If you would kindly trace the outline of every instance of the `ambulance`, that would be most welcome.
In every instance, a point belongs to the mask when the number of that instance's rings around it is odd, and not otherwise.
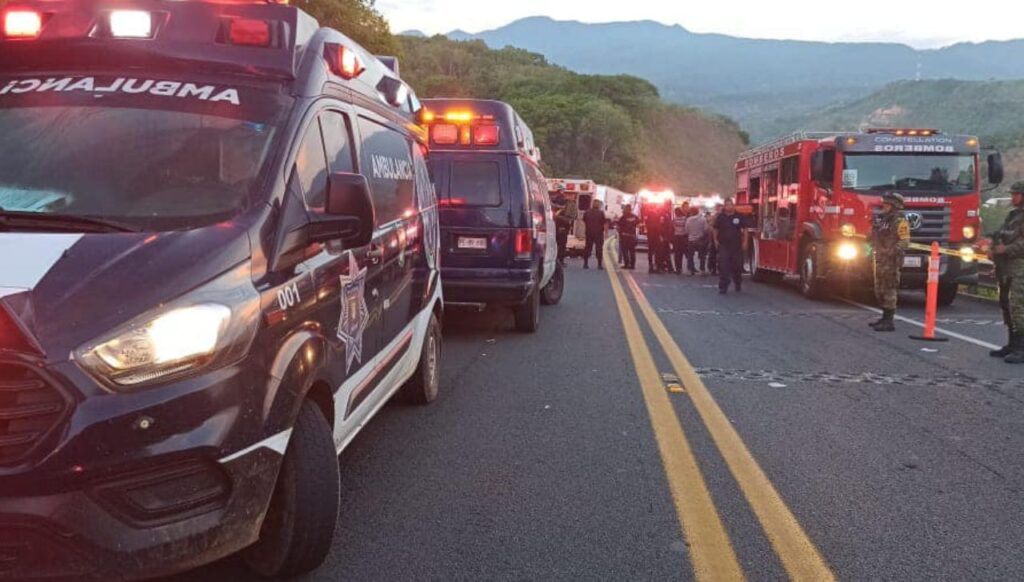
[[[238,553],[256,576],[295,577],[317,568],[329,554],[341,506],[338,455],[394,395],[422,404],[438,398],[442,303],[437,205],[425,160],[426,133],[416,122],[421,105],[391,60],[389,66],[337,31],[324,28],[298,8],[272,2],[50,0],[8,3],[0,11],[0,379],[0,579],[140,579],[174,574]]]

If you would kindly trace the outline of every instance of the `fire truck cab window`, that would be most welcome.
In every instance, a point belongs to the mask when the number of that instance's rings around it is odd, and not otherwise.
[[[843,188],[859,191],[883,191],[895,189],[903,191],[968,193],[975,191],[976,179],[974,155],[918,155],[896,154],[865,154],[849,153],[844,156]]]

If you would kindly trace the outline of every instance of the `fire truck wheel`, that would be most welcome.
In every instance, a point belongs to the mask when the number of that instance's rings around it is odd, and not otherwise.
[[[801,261],[800,277],[801,291],[804,296],[811,299],[821,299],[826,293],[826,284],[820,276],[820,258],[819,245],[816,243],[810,243],[805,248]]]
[[[953,305],[959,293],[959,285],[956,283],[948,283],[946,284],[941,284],[939,288],[938,299],[938,304],[943,307],[948,307]]]

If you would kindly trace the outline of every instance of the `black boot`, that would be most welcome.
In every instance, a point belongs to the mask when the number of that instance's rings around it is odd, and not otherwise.
[[[884,310],[883,319],[878,324],[873,327],[876,332],[895,332],[896,330],[894,320],[895,314],[895,310]]]
[[[883,311],[883,315],[881,315],[879,319],[868,324],[869,327],[874,328],[883,323],[885,319],[884,313]]]
[[[996,358],[1005,358],[1009,356],[1013,353],[1014,343],[1016,341],[1016,337],[1012,329],[1008,331],[1009,337],[1007,345],[999,350],[990,351],[990,356]]]
[[[1024,364],[1024,334],[1016,333],[1014,336],[1011,346],[1012,353],[1003,360],[1009,364]]]

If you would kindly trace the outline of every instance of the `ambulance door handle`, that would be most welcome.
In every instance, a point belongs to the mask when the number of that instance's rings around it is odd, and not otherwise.
[[[383,248],[377,245],[373,245],[366,253],[366,260],[372,265],[379,265],[383,258]]]

